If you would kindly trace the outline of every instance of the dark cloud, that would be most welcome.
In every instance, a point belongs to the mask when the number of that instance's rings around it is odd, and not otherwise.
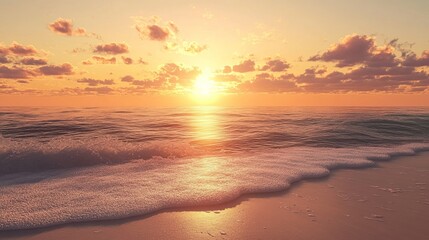
[[[422,87],[429,88],[429,75],[425,72],[421,71],[417,71],[413,68],[407,67],[384,67],[386,68],[364,66],[345,73],[336,71],[329,73],[324,76],[314,74],[310,72],[305,73],[296,77],[295,80],[301,87],[304,92],[326,92],[330,93],[343,92],[393,92],[416,91],[416,88],[423,89]]]
[[[415,53],[411,53],[407,55],[402,63],[403,67],[404,66],[421,67],[424,66],[428,67],[429,65],[429,50],[425,50],[421,55],[421,57],[417,57]]]
[[[116,59],[115,57],[107,58],[99,56],[94,56],[91,58],[97,62],[97,63],[102,64],[116,64]],[[89,65],[91,64],[87,64],[85,65]]]
[[[327,51],[320,55],[315,55],[308,60],[312,61],[316,61],[337,62],[337,67],[351,66],[356,64],[361,63],[371,56],[373,51],[375,47],[375,43],[373,38],[366,35],[349,35],[342,39],[340,43],[334,45]]]
[[[147,26],[148,31],[148,35],[149,39],[159,41],[164,41],[168,38],[169,34],[169,32],[167,28],[163,28],[159,26],[154,24],[155,25],[151,25]]]
[[[49,28],[52,32],[63,35],[72,36],[87,36],[87,31],[83,28],[74,28],[72,20],[60,18],[58,18],[53,22],[49,24]]]
[[[114,54],[112,55],[127,53],[129,52],[128,47],[126,44],[120,43],[111,43],[109,44],[104,44],[96,46],[93,52],[95,53],[108,54]]]
[[[133,82],[134,81],[134,77],[130,75],[127,75],[121,78],[122,83],[123,82]]]
[[[175,37],[179,30],[178,28],[174,23],[170,22],[166,23],[162,23],[159,18],[155,17],[154,17],[150,19],[145,19],[139,18],[135,20],[137,20],[137,24],[135,26],[136,29],[142,38],[143,38],[156,41],[165,41],[169,39],[170,38]]]
[[[0,55],[6,56],[7,55],[27,56],[30,56],[39,54],[39,52],[35,47],[31,45],[25,46],[21,44],[14,42],[11,45],[7,46],[0,45]]]
[[[48,62],[44,59],[38,59],[30,57],[29,58],[25,58],[21,59],[20,63],[24,64],[25,65],[46,65],[47,63]]]
[[[343,40],[324,53],[310,58],[311,61],[316,61],[337,62],[337,67],[354,66],[355,68],[344,71],[334,71],[321,76],[325,73],[318,74],[312,69],[307,69],[305,73],[297,76],[295,80],[302,90],[308,92],[412,92],[423,91],[429,88],[429,76],[427,72],[423,70],[416,70],[417,67],[429,66],[429,50],[424,51],[419,58],[410,49],[406,49],[403,44],[398,43],[398,39],[391,40],[386,46],[376,46],[374,38],[364,35],[351,35],[345,37]],[[399,57],[394,53],[401,52]]]
[[[15,66],[10,68],[6,66],[0,66],[0,78],[11,79],[27,79],[39,75],[35,71],[28,69],[17,67]]]
[[[274,60],[271,60],[267,61],[267,62],[261,69],[262,71],[266,71],[279,72],[284,71],[290,67],[290,65],[285,61],[278,59]]]
[[[322,54],[316,55],[310,58],[309,61],[314,61],[337,62],[336,67],[346,67],[360,64],[364,64],[371,67],[390,67],[397,66],[399,62],[394,53],[393,45],[395,45],[395,41],[391,42],[382,48],[375,45],[375,38],[365,35],[349,35],[342,39],[341,42],[334,45],[327,51]]]
[[[149,19],[141,18],[135,18],[136,22],[135,27],[141,37],[147,39],[157,41],[165,41],[170,38],[174,38],[179,31],[178,27],[172,22],[163,22],[159,17],[153,17]]]
[[[0,63],[2,64],[11,63],[11,61],[5,56],[0,55]]]
[[[50,65],[44,66],[39,68],[40,72],[44,75],[70,75],[74,74],[72,65],[67,63],[65,63],[61,65]]]
[[[92,87],[102,85],[113,85],[116,83],[113,80],[109,79],[104,80],[100,80],[89,78],[84,78],[82,79],[78,79],[77,82],[79,83],[83,83],[87,84],[87,85]]]
[[[122,55],[122,59],[124,63],[124,64],[131,65],[129,64],[133,64],[133,62],[134,62],[132,58],[128,57],[123,57]]]
[[[232,68],[232,69],[234,72],[238,72],[242,73],[255,71],[255,62],[252,60],[246,60],[240,63],[241,64],[235,65]]]

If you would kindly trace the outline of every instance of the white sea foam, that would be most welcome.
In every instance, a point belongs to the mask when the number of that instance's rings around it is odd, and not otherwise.
[[[56,170],[34,173],[19,173],[0,177],[0,230],[25,229],[42,227],[66,223],[108,219],[117,219],[150,213],[163,209],[188,206],[216,204],[232,200],[245,193],[257,193],[277,191],[287,189],[291,183],[304,179],[327,176],[332,168],[344,168],[367,167],[375,165],[374,160],[386,160],[395,155],[410,155],[418,151],[429,150],[429,144],[409,144],[395,147],[318,148],[307,147],[287,148],[264,153],[243,156],[184,158],[180,159],[158,158],[142,161],[134,161],[122,164],[97,166],[77,169]]]

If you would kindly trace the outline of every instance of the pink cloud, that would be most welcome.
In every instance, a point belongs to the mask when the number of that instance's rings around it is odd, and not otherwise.
[[[172,22],[163,22],[157,17],[153,17],[149,19],[136,18],[136,23],[135,28],[141,37],[147,39],[155,41],[165,41],[170,38],[174,38],[179,31],[178,27]]]
[[[115,83],[114,81],[110,79],[100,80],[89,78],[84,78],[76,80],[78,81],[76,82],[80,83],[84,83],[90,86],[107,85],[114,85]]]
[[[109,44],[104,44],[96,46],[93,52],[96,53],[112,54],[115,55],[119,54],[128,53],[129,52],[128,47],[126,44],[120,43],[111,43]]]
[[[299,91],[293,79],[293,75],[283,75],[279,77],[276,77],[270,74],[266,73],[262,73],[255,76],[254,80],[243,82],[236,87],[241,91],[252,92],[292,92]]]
[[[154,73],[154,77],[150,79],[146,79],[140,80],[134,78],[133,76],[129,75],[124,76],[121,80],[122,82],[126,82],[132,85],[137,86],[144,88],[158,90],[174,89],[178,86],[184,87],[188,87],[192,85],[195,78],[202,72],[196,67],[191,68],[187,68],[177,64],[173,63],[167,63],[162,66],[158,71]]]
[[[163,28],[157,25],[151,25],[147,26],[147,28],[149,30],[148,37],[152,40],[160,41],[164,41],[168,38],[169,34],[169,32],[167,28]]]
[[[44,75],[70,75],[74,74],[72,65],[68,63],[65,63],[61,65],[50,65],[44,66],[39,68],[40,72]]]
[[[0,55],[0,63],[2,64],[11,63],[11,61],[5,56]]]
[[[290,67],[290,65],[285,61],[278,59],[274,60],[271,60],[267,61],[267,62],[261,69],[262,71],[266,71],[279,72],[284,71]]]
[[[70,36],[86,36],[87,34],[86,30],[83,28],[74,28],[72,20],[60,18],[58,18],[48,26],[51,31],[58,34]]]
[[[238,72],[242,73],[255,71],[255,62],[252,60],[246,60],[237,65],[234,65],[232,68],[234,72]]]
[[[114,92],[114,89],[109,87],[105,87],[106,86],[102,87],[87,87],[83,90],[88,93],[103,94],[108,94]]]
[[[134,62],[132,58],[128,57],[123,57],[122,55],[122,59],[124,63],[124,64],[131,65],[129,64],[133,64],[133,62]]]
[[[412,53],[408,55],[402,63],[402,65],[407,66],[418,67],[427,66],[425,67],[429,66],[429,50],[425,50],[421,55],[421,57],[417,57],[416,54]]]
[[[21,44],[14,42],[9,46],[6,46],[0,45],[0,54],[5,56],[10,54],[20,56],[28,56],[35,55],[39,54],[39,52],[35,47],[31,45],[25,46]]]
[[[38,59],[30,57],[29,58],[25,58],[21,59],[20,63],[24,64],[25,65],[46,65],[47,63],[48,62],[44,59]]]
[[[97,63],[102,64],[116,64],[116,59],[115,57],[107,58],[99,56],[94,56],[91,58],[97,62]]]
[[[25,79],[33,77],[38,75],[35,71],[28,69],[17,67],[15,66],[10,68],[6,66],[0,66],[0,78],[11,79]]]

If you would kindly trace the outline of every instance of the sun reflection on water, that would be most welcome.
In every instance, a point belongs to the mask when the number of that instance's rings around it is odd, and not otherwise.
[[[204,107],[200,106],[195,108],[195,113],[190,120],[192,131],[192,137],[195,143],[200,144],[204,146],[209,148],[220,147],[216,145],[221,142],[222,138],[224,138],[224,133],[221,126],[221,116],[217,113],[219,113],[220,109],[215,107]]]

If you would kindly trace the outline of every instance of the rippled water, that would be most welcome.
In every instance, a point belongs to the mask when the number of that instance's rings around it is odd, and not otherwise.
[[[416,151],[429,149],[429,108],[318,108],[314,107],[300,108],[235,108],[197,107],[192,108],[158,109],[110,109],[88,108],[80,109],[0,108],[0,229],[32,228],[70,222],[120,218],[153,212],[162,209],[174,207],[220,203],[233,199],[244,193],[275,191],[285,189],[293,182],[303,178],[325,176],[331,168],[372,166],[377,159],[387,159],[394,155],[412,154]]]

